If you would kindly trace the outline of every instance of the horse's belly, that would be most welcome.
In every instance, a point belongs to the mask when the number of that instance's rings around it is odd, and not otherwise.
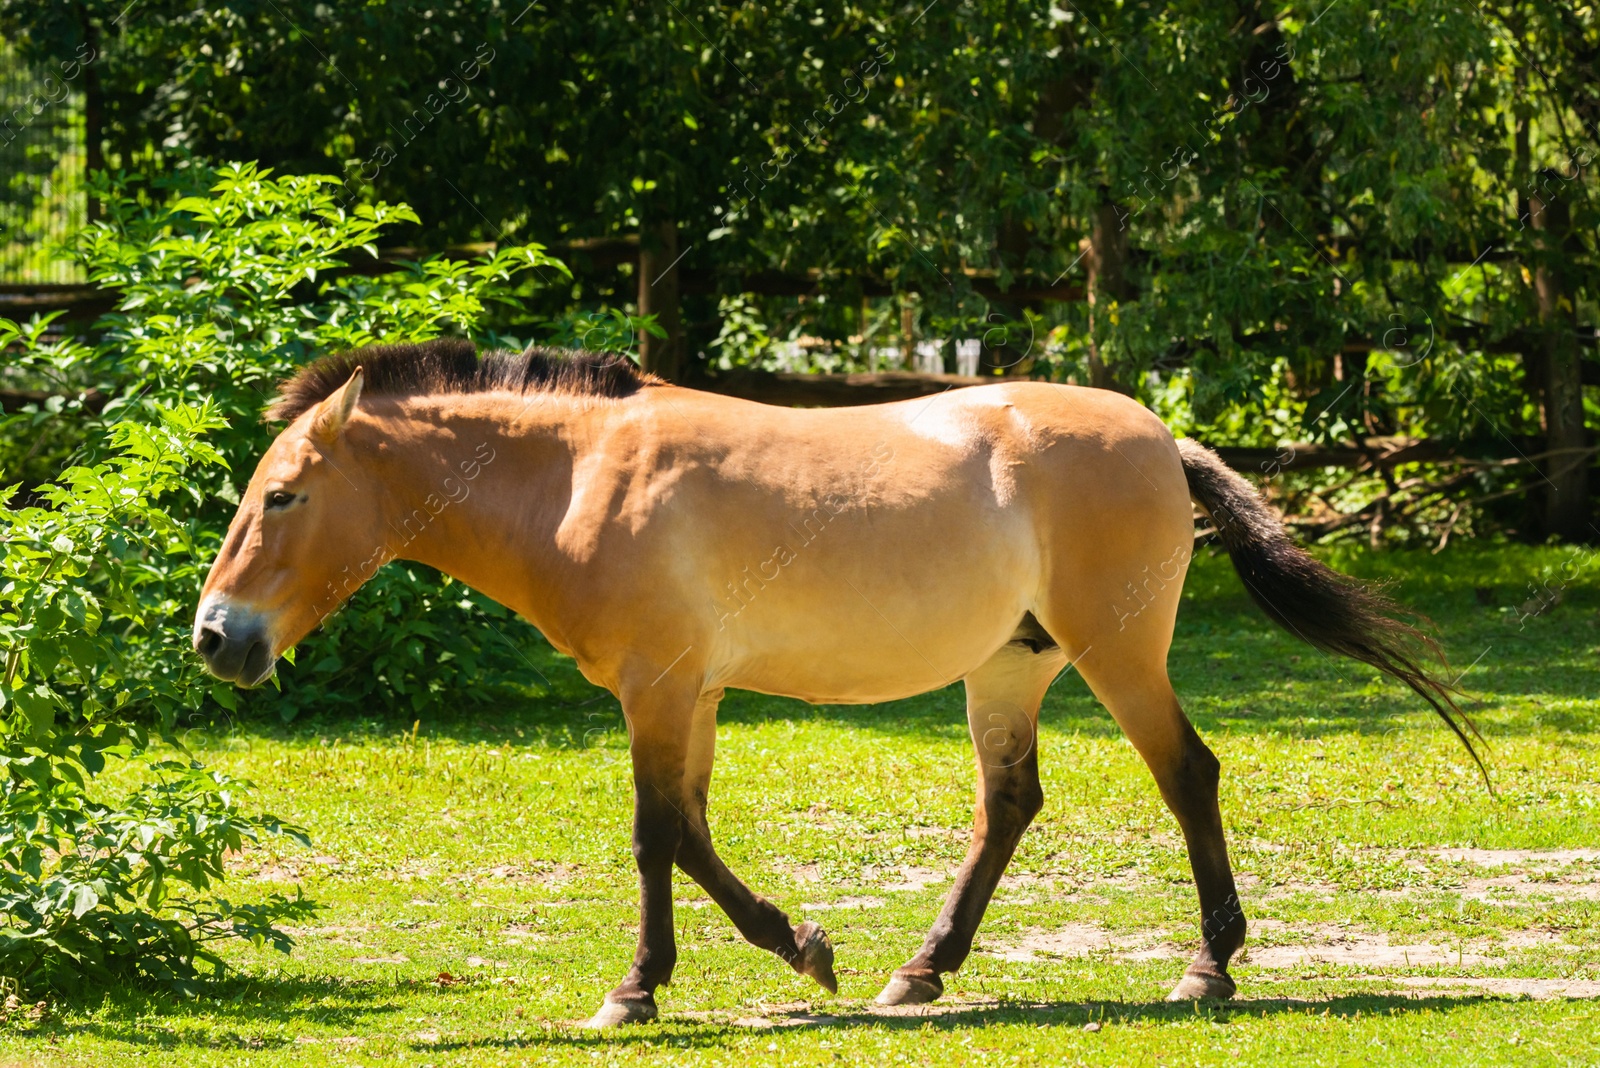
[[[870,703],[910,697],[956,682],[983,663],[1010,638],[1028,607],[1028,592],[1018,586],[995,586],[976,596],[962,596],[938,584],[887,591],[846,582],[836,597],[819,599],[832,603],[805,604],[806,596],[774,597],[764,612],[758,597],[724,620],[725,657],[712,670],[715,684],[798,698],[813,703]]]

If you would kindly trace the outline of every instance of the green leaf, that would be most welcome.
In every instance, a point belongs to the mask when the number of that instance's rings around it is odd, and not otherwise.
[[[17,710],[21,712],[28,722],[31,736],[36,741],[42,741],[48,736],[55,721],[57,703],[48,685],[40,684],[35,686],[16,690],[12,692],[12,701]]]
[[[73,889],[71,897],[71,909],[74,917],[79,918],[99,904],[100,897],[90,885],[80,883]]]

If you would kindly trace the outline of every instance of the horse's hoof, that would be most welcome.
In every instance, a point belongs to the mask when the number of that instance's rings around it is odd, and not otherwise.
[[[630,1024],[650,1022],[657,1018],[658,1012],[652,997],[645,1000],[613,1000],[607,998],[598,1012],[583,1025],[591,1029],[608,1029]]]
[[[933,981],[915,976],[894,974],[876,999],[876,1004],[883,1006],[905,1006],[929,1003],[940,997],[943,991],[941,982],[935,977]]]
[[[1168,1002],[1192,1001],[1206,999],[1226,1000],[1234,996],[1236,989],[1236,984],[1226,976],[1186,973],[1167,997]]]
[[[830,993],[837,994],[838,984],[833,968],[834,951],[824,930],[816,922],[806,921],[795,930],[795,940],[798,952],[790,963],[798,973],[809,976],[815,980]]]

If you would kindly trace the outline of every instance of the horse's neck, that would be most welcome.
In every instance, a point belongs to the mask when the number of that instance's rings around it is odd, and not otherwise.
[[[568,413],[565,405],[525,405],[521,397],[495,404],[491,398],[469,396],[396,411],[384,431],[380,481],[387,493],[384,511],[392,555],[425,564],[449,575],[530,619],[548,634],[560,628],[548,617],[549,583],[560,571],[554,539],[570,495],[575,457],[564,430],[581,412]]]

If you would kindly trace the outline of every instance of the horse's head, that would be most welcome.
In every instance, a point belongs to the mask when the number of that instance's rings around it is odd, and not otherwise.
[[[259,685],[273,674],[278,657],[312,630],[388,557],[377,495],[368,482],[346,431],[361,393],[363,376],[358,367],[344,386],[300,416],[278,436],[258,464],[201,593],[192,642],[213,675],[246,686]]]

